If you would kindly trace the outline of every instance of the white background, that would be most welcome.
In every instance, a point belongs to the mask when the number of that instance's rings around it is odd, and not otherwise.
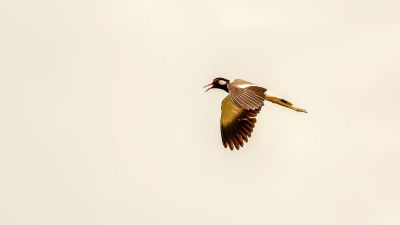
[[[337,225],[388,225],[400,223],[400,102],[400,4],[399,0],[363,1],[359,0],[335,1],[290,0],[276,1],[160,1],[17,1],[0,1],[0,224],[81,225],[129,225],[133,224],[170,225],[272,224]],[[251,139],[240,151],[226,151],[221,144],[219,126],[220,104],[225,94],[220,89],[204,93],[202,87],[217,76],[245,79],[265,87],[308,110],[308,114],[298,113],[267,103],[258,117],[258,123]]]

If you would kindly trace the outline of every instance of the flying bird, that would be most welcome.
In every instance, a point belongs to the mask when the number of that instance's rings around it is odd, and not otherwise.
[[[203,87],[209,87],[206,91],[214,88],[221,89],[229,93],[222,102],[221,109],[220,127],[222,142],[226,149],[229,145],[230,150],[242,148],[245,140],[247,142],[255,126],[257,113],[259,113],[264,104],[264,100],[266,100],[298,112],[302,112],[307,113],[307,111],[301,108],[295,107],[293,104],[286,100],[278,97],[273,94],[266,89],[244,80],[236,79],[231,82],[227,79],[221,77],[217,77],[209,84]]]

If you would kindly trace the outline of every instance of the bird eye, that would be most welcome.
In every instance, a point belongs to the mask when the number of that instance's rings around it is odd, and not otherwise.
[[[228,83],[224,80],[219,80],[219,84],[222,85],[226,85]]]

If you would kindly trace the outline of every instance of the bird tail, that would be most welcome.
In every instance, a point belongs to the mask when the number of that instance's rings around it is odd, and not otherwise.
[[[277,97],[273,94],[267,92],[266,94],[265,92],[265,100],[269,101],[271,102],[282,106],[293,110],[298,112],[302,112],[306,113],[308,112],[304,109],[296,107],[290,102],[284,99]]]

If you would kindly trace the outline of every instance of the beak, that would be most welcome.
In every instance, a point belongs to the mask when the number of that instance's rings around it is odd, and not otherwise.
[[[203,87],[204,88],[209,87],[207,86],[211,86],[204,92],[206,92],[211,89],[213,88],[213,83],[211,83]]]

